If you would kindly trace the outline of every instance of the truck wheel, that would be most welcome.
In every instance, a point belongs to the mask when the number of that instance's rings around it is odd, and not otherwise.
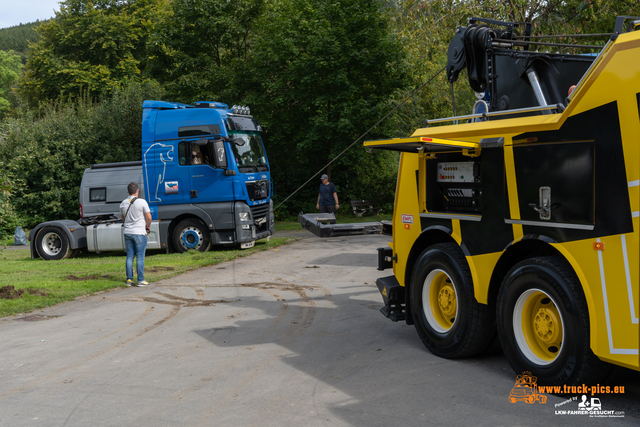
[[[37,234],[36,241],[36,249],[41,258],[45,260],[59,260],[71,257],[75,252],[71,249],[67,235],[60,229],[56,227],[45,227]]]
[[[416,329],[424,345],[433,353],[441,357],[450,358],[470,356],[482,351],[489,345],[493,332],[493,312],[489,306],[478,303],[474,296],[471,275],[464,255],[456,244],[448,243],[434,245],[428,248],[420,255],[413,272],[410,291],[412,315]]]
[[[203,223],[198,220],[190,219],[185,219],[178,224],[174,231],[174,245],[177,251],[181,253],[191,250],[205,252],[209,250],[211,246],[211,242],[210,233]]]
[[[539,257],[523,261],[515,265],[504,278],[498,298],[497,325],[503,350],[509,362],[517,374],[530,370],[538,379],[538,383],[548,385],[573,385],[593,382],[608,372],[609,365],[600,361],[590,349],[589,320],[587,304],[579,282],[570,266],[561,257]]]

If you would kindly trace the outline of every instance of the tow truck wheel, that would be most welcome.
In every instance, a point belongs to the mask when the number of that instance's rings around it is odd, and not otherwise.
[[[515,265],[507,274],[502,284],[498,298],[497,325],[503,350],[509,362],[516,373],[531,371],[538,379],[538,384],[553,385],[571,385],[587,383],[597,380],[608,372],[609,367],[595,356],[590,348],[588,307],[578,280],[568,263],[560,257],[539,257],[523,261]]]
[[[75,252],[71,250],[67,235],[60,229],[56,227],[45,227],[37,233],[36,244],[37,252],[43,260],[59,260],[71,257]]]
[[[177,251],[181,253],[191,250],[205,252],[209,250],[211,246],[211,240],[209,231],[201,221],[193,219],[185,219],[178,224],[174,231],[174,245]]]
[[[425,346],[433,353],[441,357],[450,358],[470,356],[483,351],[489,343],[494,331],[492,315],[492,311],[489,306],[478,303],[474,296],[471,275],[464,255],[456,244],[447,243],[434,245],[428,248],[420,255],[413,272],[410,292],[413,320],[418,333]]]

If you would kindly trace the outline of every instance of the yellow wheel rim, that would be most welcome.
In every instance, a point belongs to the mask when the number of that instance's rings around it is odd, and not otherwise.
[[[442,270],[437,269],[430,272],[426,277],[422,293],[424,310],[428,322],[431,327],[438,332],[445,333],[453,327],[457,314],[457,295],[454,283],[448,274]]]
[[[563,319],[555,301],[546,293],[539,289],[531,289],[519,296],[514,309],[513,320],[514,332],[519,348],[530,361],[539,365],[548,365],[555,361],[561,351],[564,333]]]

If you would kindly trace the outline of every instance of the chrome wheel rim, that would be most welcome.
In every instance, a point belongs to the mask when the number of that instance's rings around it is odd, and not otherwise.
[[[201,230],[193,226],[189,226],[182,230],[180,236],[180,240],[181,244],[185,249],[190,250],[198,250],[202,246],[203,242],[203,234]]]
[[[61,252],[62,248],[62,239],[57,233],[53,232],[48,232],[43,236],[41,248],[46,255],[51,256],[56,256]]]

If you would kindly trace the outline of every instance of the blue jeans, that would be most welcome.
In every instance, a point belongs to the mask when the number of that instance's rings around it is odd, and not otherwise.
[[[133,260],[135,255],[137,258],[137,266],[136,264],[137,278],[138,282],[144,281],[144,262],[145,252],[147,245],[147,235],[136,235],[124,234],[124,238],[125,242],[127,255],[126,260],[126,271],[127,279],[133,280]]]

